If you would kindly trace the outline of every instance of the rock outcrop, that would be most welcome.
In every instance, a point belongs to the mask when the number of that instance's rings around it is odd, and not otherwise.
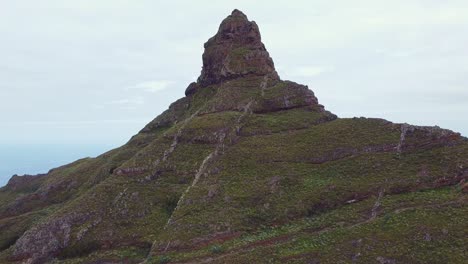
[[[13,175],[8,182],[6,186],[6,188],[7,188],[13,191],[28,190],[36,188],[38,188],[39,184],[42,179],[46,174],[40,174],[36,175],[25,175],[21,176],[17,175]]]
[[[270,56],[261,40],[260,32],[256,22],[248,20],[247,16],[238,10],[234,10],[230,16],[223,20],[216,35],[209,39],[204,45],[205,51],[203,54],[203,66],[201,74],[197,81],[201,87],[219,83],[223,81],[248,75],[250,74],[262,76],[267,75],[272,79],[279,79],[278,75],[275,69],[273,61]]]

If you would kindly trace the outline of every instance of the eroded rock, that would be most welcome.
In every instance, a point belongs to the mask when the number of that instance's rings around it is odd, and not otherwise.
[[[12,258],[25,260],[29,263],[44,263],[44,261],[58,253],[62,249],[69,245],[72,226],[84,222],[89,218],[89,214],[83,214],[73,213],[46,222],[38,225],[25,232],[22,237],[18,239],[13,248]]]
[[[203,67],[198,82],[201,86],[205,86],[218,83],[222,81],[251,74],[258,75],[268,75],[273,79],[280,79],[275,69],[273,61],[270,56],[261,40],[261,36],[257,24],[253,21],[249,21],[246,15],[236,9],[221,24],[216,35],[209,39],[204,45],[205,51],[203,55]]]

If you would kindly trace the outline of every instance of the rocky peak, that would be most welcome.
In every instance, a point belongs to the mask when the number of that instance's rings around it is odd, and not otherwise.
[[[224,19],[219,27],[218,32],[204,44],[203,65],[201,74],[196,84],[201,87],[222,82],[223,81],[247,75],[268,75],[273,79],[280,79],[274,67],[274,63],[261,40],[261,36],[257,24],[253,21],[249,21],[246,15],[236,9],[228,17]]]

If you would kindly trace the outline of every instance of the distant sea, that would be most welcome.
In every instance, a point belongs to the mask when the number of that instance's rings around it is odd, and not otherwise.
[[[40,144],[32,145],[28,145],[0,144],[0,187],[6,185],[11,176],[15,174],[21,175],[26,174],[31,174],[31,175],[48,172],[50,169],[67,164],[81,158],[88,157],[95,157],[115,147],[110,145],[44,145]]]

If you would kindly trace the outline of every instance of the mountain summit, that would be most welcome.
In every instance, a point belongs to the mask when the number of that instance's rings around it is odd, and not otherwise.
[[[459,134],[446,129],[397,124],[382,119],[364,118],[340,118],[325,109],[307,86],[280,79],[261,39],[258,26],[237,9],[220,24],[217,34],[205,43],[202,72],[198,80],[187,87],[185,96],[173,103],[167,110],[150,122],[124,145],[94,158],[84,158],[37,176],[13,176],[7,185],[0,189],[0,263],[327,263],[464,263],[466,259],[466,224],[468,212],[466,201],[468,169],[468,141]]]
[[[274,67],[273,61],[270,56],[261,40],[261,36],[257,24],[248,20],[246,15],[238,10],[234,10],[230,16],[223,20],[216,35],[209,39],[204,45],[205,51],[203,55],[203,68],[200,76],[197,82],[202,86],[218,83],[227,80],[244,76],[250,74],[254,74],[260,76],[268,75],[271,79],[279,79]]]

